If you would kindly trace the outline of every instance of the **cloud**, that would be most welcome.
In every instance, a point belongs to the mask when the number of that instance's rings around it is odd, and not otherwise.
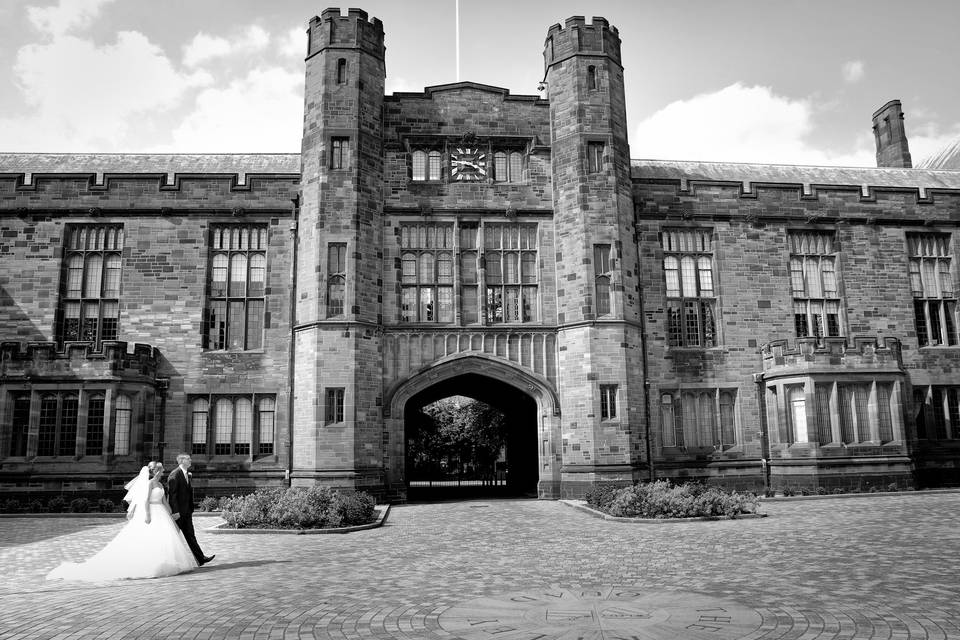
[[[848,153],[827,152],[812,148],[805,139],[814,129],[812,103],[808,100],[796,100],[777,95],[768,87],[743,85],[737,82],[718,91],[671,103],[639,124],[631,143],[632,156],[668,160],[686,160],[846,166],[872,166],[874,162],[873,140],[868,134],[859,138],[855,149]]]
[[[50,35],[57,36],[62,35],[70,31],[82,29],[88,26],[98,14],[102,6],[115,0],[60,0],[57,5],[50,7],[27,7],[28,20],[38,29]]]
[[[153,151],[201,152],[299,152],[302,133],[303,111],[302,74],[277,67],[251,70],[245,77],[233,80],[227,87],[205,88],[197,98],[195,108],[174,131],[171,143]]]
[[[256,25],[251,25],[232,39],[209,35],[203,32],[198,33],[184,48],[183,63],[189,67],[194,67],[214,59],[237,55],[242,55],[262,51],[269,45],[270,36],[264,29]]]
[[[162,50],[137,31],[118,32],[114,44],[98,46],[87,40],[68,35],[57,35],[50,43],[25,45],[17,53],[14,74],[30,113],[20,117],[0,118],[0,139],[8,150],[109,151],[125,146],[129,135],[150,125],[149,115],[173,108],[181,103],[189,89],[211,83],[210,75],[202,72],[183,73],[175,68]]]
[[[295,27],[290,29],[283,35],[279,37],[280,43],[278,50],[285,57],[297,58],[302,60],[306,57],[307,47],[307,39],[306,30],[301,27]]]
[[[396,77],[388,75],[385,81],[385,95],[390,95],[396,92],[422,92],[425,86],[418,86],[406,78],[402,77]]]
[[[865,68],[864,62],[860,60],[846,61],[842,66],[842,74],[845,82],[852,84],[861,80],[864,76]]]

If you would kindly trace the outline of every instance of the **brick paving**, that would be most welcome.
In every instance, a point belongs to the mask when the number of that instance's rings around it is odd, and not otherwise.
[[[218,554],[214,563],[183,576],[95,585],[43,581],[47,571],[64,559],[79,560],[94,552],[120,530],[123,520],[86,518],[0,518],[0,638],[48,639],[181,638],[189,640],[327,638],[506,638],[513,640],[544,638],[734,638],[795,640],[818,639],[960,639],[960,493],[916,494],[764,503],[765,519],[648,525],[603,521],[554,501],[493,500],[393,507],[385,527],[342,536],[214,535],[201,530],[220,520],[198,517],[199,539],[205,551]]]

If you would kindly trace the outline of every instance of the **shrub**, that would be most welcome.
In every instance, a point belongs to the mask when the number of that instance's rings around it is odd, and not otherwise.
[[[217,511],[220,504],[220,501],[216,498],[212,496],[205,496],[198,505],[198,510],[204,512],[210,512]]]
[[[79,497],[72,500],[69,505],[69,511],[72,513],[88,513],[90,510],[91,504],[90,500],[85,497]]]
[[[116,505],[111,499],[107,498],[100,498],[97,502],[97,508],[99,512],[106,513],[111,513],[116,511]]]
[[[245,496],[236,496],[220,501],[222,516],[229,526],[235,528],[266,528],[299,529],[331,528],[371,522],[375,517],[374,499],[366,493],[341,494],[327,487],[311,487],[309,488],[263,489]]]
[[[19,500],[12,498],[4,500],[0,507],[0,512],[5,513],[18,513],[21,509],[21,505]]]
[[[735,516],[755,512],[759,504],[758,498],[752,494],[733,492],[729,493],[715,487],[709,487],[700,483],[673,485],[670,481],[662,480],[650,483],[633,485],[617,491],[606,512],[620,517],[667,518]]]
[[[611,484],[598,484],[593,486],[586,492],[585,497],[587,504],[594,508],[605,511],[609,508],[618,491],[623,488],[621,485]]]
[[[42,513],[46,510],[43,503],[40,499],[35,498],[27,504],[26,511],[32,513]]]
[[[341,517],[343,526],[350,526],[369,523],[375,518],[375,503],[371,495],[361,492],[360,493],[336,494],[335,501],[336,508]]]
[[[897,483],[895,482],[894,482],[887,484],[886,491],[891,492],[897,492],[899,491],[899,487]]]
[[[67,507],[67,503],[66,499],[62,496],[54,496],[48,500],[47,506],[47,510],[51,513],[60,513],[64,511]]]

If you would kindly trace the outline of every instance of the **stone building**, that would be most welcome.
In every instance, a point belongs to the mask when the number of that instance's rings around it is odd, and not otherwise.
[[[0,154],[0,492],[114,491],[147,460],[191,452],[204,492],[223,493],[260,486],[324,484],[369,491],[395,501],[407,497],[406,425],[419,407],[452,394],[471,396],[500,407],[509,415],[508,474],[511,489],[547,498],[579,496],[597,482],[698,479],[747,489],[863,490],[956,483],[960,478],[960,346],[953,247],[960,213],[960,172],[912,168],[900,103],[893,100],[874,114],[878,168],[847,168],[630,160],[618,30],[602,18],[574,17],[546,31],[544,96],[511,95],[506,89],[465,82],[384,96],[384,29],[380,21],[354,9],[325,11],[309,22],[302,154],[279,155]]]

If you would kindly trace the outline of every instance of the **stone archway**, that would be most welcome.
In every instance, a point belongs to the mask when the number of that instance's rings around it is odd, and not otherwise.
[[[539,498],[558,498],[560,494],[560,465],[559,454],[562,449],[560,439],[559,399],[551,383],[540,376],[497,358],[483,354],[454,355],[436,362],[412,375],[398,381],[390,387],[385,398],[385,425],[390,445],[388,462],[386,471],[389,494],[406,496],[407,485],[405,453],[405,422],[408,404],[455,393],[475,398],[494,405],[508,403],[511,397],[523,396],[530,404],[530,419],[526,426],[536,431],[530,438],[530,455],[522,474],[528,474]]]

